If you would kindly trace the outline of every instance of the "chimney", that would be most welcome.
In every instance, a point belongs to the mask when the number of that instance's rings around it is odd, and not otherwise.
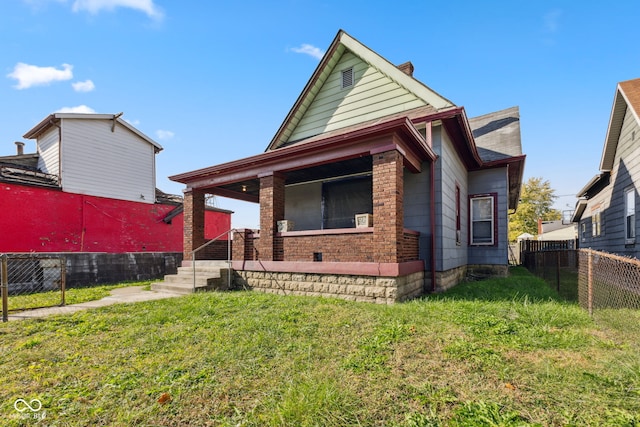
[[[406,62],[397,66],[398,70],[399,69],[406,74],[410,76],[413,76],[414,67],[412,63],[409,61],[407,62]]]
[[[537,219],[538,231],[538,235],[542,235],[543,233],[543,226],[542,219],[540,218]]]
[[[24,148],[25,144],[24,142],[16,141],[15,144],[17,148],[17,155],[23,155],[24,153]]]

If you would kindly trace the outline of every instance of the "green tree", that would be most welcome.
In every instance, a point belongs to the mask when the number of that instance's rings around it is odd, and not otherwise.
[[[516,212],[509,216],[509,241],[515,241],[520,234],[527,233],[537,236],[538,232],[538,219],[547,220],[561,220],[561,211],[552,208],[552,204],[557,197],[550,185],[549,181],[539,177],[530,177],[522,186],[520,197],[520,201]]]

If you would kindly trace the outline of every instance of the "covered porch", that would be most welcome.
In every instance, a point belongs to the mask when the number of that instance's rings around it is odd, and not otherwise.
[[[425,264],[420,258],[419,241],[420,232],[404,228],[404,173],[422,173],[425,166],[432,167],[436,157],[423,134],[406,117],[387,121],[295,143],[252,157],[170,177],[186,185],[184,196],[184,259],[191,260],[193,250],[206,243],[203,233],[205,198],[207,193],[260,204],[260,230],[235,230],[232,251],[232,267],[238,280],[254,288],[262,288],[266,291],[282,289],[280,282],[291,282],[287,285],[292,293],[334,294],[343,297],[388,302],[423,293]],[[339,203],[335,210],[328,205],[326,192],[333,191],[340,195],[348,185],[352,196],[363,201]],[[410,289],[398,293],[398,282],[411,282]],[[359,225],[354,223],[356,214],[363,214],[365,222]],[[329,183],[338,183],[332,191]],[[390,286],[375,286],[379,282]],[[429,136],[430,122],[425,133]],[[300,290],[301,282],[307,289]]]

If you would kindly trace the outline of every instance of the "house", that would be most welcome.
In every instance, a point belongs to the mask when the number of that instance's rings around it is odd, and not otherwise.
[[[97,252],[114,253],[137,252],[182,252],[182,198],[166,194],[155,188],[155,157],[162,147],[121,118],[121,114],[90,114],[56,113],[48,116],[25,134],[23,138],[36,139],[37,153],[24,154],[24,142],[17,142],[17,154],[0,157],[0,227],[2,231],[0,242],[0,253],[33,252]],[[207,206],[206,236],[213,237],[229,229],[231,212]]]
[[[635,213],[638,200],[638,189],[640,185],[640,78],[621,82],[617,85],[600,163],[600,173],[588,182],[577,194],[579,198],[573,218],[574,222],[578,223],[580,246],[636,258],[640,257],[640,247],[636,245],[636,237],[640,231]]]
[[[541,219],[538,220],[538,233],[537,240],[555,241],[566,240],[575,240],[577,237],[577,227],[575,223],[565,224],[563,220],[544,221]]]
[[[340,30],[263,154],[176,175],[169,178],[185,185],[185,258],[205,240],[200,229],[205,195],[212,194],[260,204],[260,230],[242,230],[234,235],[233,264],[236,280],[251,288],[262,291],[335,296],[354,300],[387,303],[414,297],[425,292],[443,290],[463,280],[469,274],[506,275],[508,271],[507,214],[517,209],[525,157],[521,151],[518,108],[512,108],[468,121],[465,111],[413,77],[413,63],[394,65],[346,33]]]

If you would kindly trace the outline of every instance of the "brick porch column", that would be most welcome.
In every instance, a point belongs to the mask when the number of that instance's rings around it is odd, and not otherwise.
[[[404,223],[403,202],[403,157],[398,151],[393,150],[380,153],[373,154],[373,225],[374,261],[384,263],[397,263],[401,260]]]
[[[259,196],[260,208],[260,238],[257,243],[258,255],[258,259],[266,261],[282,261],[282,255],[277,248],[277,239],[274,237],[277,232],[277,221],[284,219],[284,188],[285,179],[283,175],[278,173],[274,173],[260,177],[260,192]]]
[[[205,213],[205,191],[188,189],[184,191],[183,210],[183,260],[191,260],[192,251],[205,243],[204,231]],[[200,258],[204,253],[196,254],[196,258]]]

